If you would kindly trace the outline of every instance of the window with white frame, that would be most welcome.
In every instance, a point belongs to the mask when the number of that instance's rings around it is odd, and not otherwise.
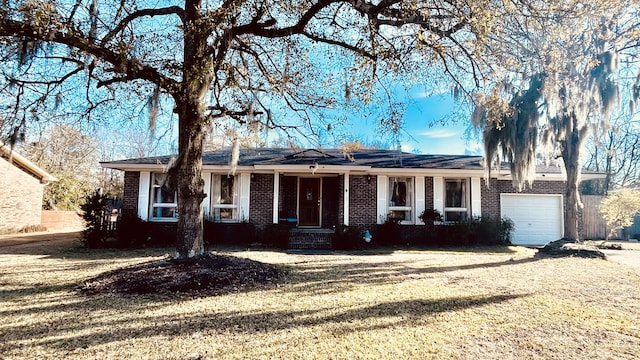
[[[389,177],[389,187],[388,218],[392,221],[397,221],[401,223],[411,223],[413,220],[413,178],[405,177]]]
[[[238,221],[239,219],[238,191],[240,188],[240,177],[231,175],[213,175],[212,180],[212,187],[211,192],[212,196],[211,209],[211,214],[214,221]]]
[[[466,179],[447,179],[445,182],[445,198],[444,217],[444,221],[449,222],[453,222],[466,221],[468,218],[468,205],[469,201],[468,182]]]
[[[177,219],[177,194],[175,190],[170,187],[168,179],[168,174],[164,173],[152,173],[151,200],[151,220],[172,220]]]

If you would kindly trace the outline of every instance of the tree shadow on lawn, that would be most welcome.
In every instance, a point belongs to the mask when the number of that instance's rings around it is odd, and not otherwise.
[[[534,262],[541,259],[537,257],[528,257],[521,259],[479,263],[463,265],[414,267],[407,261],[381,262],[360,262],[343,265],[330,263],[307,265],[309,264],[287,265],[288,269],[287,283],[293,286],[289,290],[318,294],[344,291],[346,287],[364,284],[373,285],[396,284],[427,274],[437,274],[458,271],[495,268],[506,266],[512,266]]]
[[[410,300],[380,303],[369,306],[344,309],[330,308],[293,311],[271,311],[247,313],[231,312],[201,312],[186,317],[166,316],[145,316],[131,312],[132,316],[115,320],[97,318],[83,324],[65,319],[60,319],[53,323],[44,324],[41,329],[26,331],[22,326],[5,330],[5,342],[18,342],[35,338],[35,345],[54,346],[61,349],[96,346],[121,341],[159,336],[187,336],[197,333],[243,332],[247,333],[266,332],[329,325],[338,333],[386,328],[423,323],[430,320],[431,316],[439,313],[456,311],[501,303],[531,295],[529,294],[504,294],[497,295],[458,297],[439,299]],[[97,304],[111,301],[97,297],[85,300]],[[75,306],[83,311],[85,304],[72,305],[71,312]],[[387,318],[391,320],[383,324],[376,319]],[[89,311],[86,316],[90,316],[94,311]]]
[[[536,257],[462,265],[440,266],[430,266],[423,263],[415,265],[412,260],[396,261],[364,261],[349,259],[345,263],[343,257],[315,258],[311,261],[282,265],[274,265],[242,257],[217,254],[202,257],[178,260],[157,259],[128,266],[105,272],[84,281],[81,292],[88,295],[112,293],[120,295],[157,294],[168,296],[182,295],[202,297],[257,290],[287,284],[287,291],[297,291],[318,294],[344,291],[348,287],[364,284],[378,285],[383,284],[398,283],[428,274],[491,268],[516,265],[536,261]]]

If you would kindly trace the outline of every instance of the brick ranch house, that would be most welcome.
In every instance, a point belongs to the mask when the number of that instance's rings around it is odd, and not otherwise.
[[[234,173],[229,165],[230,149],[203,154],[203,177],[206,196],[202,206],[206,219],[222,223],[251,222],[259,232],[271,224],[288,223],[295,230],[311,233],[330,229],[339,224],[357,226],[362,234],[391,218],[408,228],[424,225],[419,216],[425,209],[437,209],[443,216],[445,222],[455,222],[473,217],[510,218],[516,223],[512,239],[514,244],[541,245],[563,236],[564,180],[559,168],[541,168],[532,187],[521,192],[513,188],[510,174],[506,168],[492,171],[488,187],[483,178],[485,174],[481,156],[422,155],[386,150],[358,150],[346,154],[341,150],[302,150],[262,148],[258,149],[242,149]],[[134,215],[147,222],[175,229],[177,204],[176,193],[167,187],[165,170],[172,156],[161,156],[100,163],[103,167],[125,171],[123,215]],[[600,174],[587,173],[582,176],[584,180],[598,178]]]
[[[49,183],[57,179],[5,145],[0,144],[0,233],[19,230],[31,226],[41,225],[42,207],[44,187]]]

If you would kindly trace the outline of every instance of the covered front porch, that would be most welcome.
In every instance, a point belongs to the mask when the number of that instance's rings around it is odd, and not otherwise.
[[[281,173],[274,176],[274,209],[273,213],[278,215],[273,218],[274,223],[283,224],[289,226],[289,234],[288,249],[331,249],[334,230],[337,225],[349,223],[348,213],[349,199],[348,193],[350,177],[348,173],[301,174],[291,173]]]

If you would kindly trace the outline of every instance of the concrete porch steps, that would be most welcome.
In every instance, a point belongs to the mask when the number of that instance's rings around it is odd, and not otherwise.
[[[314,229],[294,228],[289,231],[288,248],[291,249],[299,249],[322,250],[330,250],[332,247],[332,239],[334,231],[330,229]]]

